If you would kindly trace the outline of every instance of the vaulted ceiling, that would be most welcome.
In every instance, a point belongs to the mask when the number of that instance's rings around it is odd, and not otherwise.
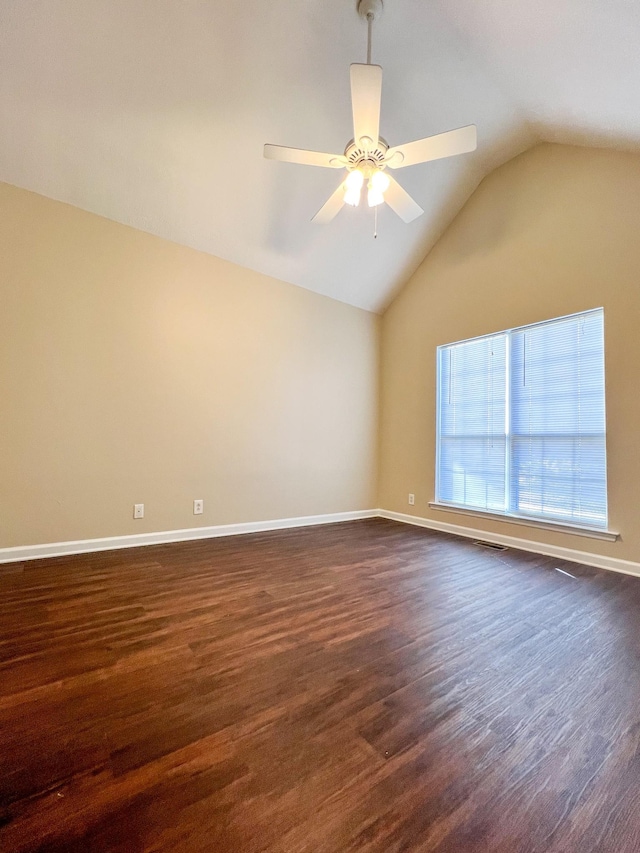
[[[475,122],[479,141],[476,153],[406,168],[395,175],[426,212],[407,226],[386,207],[379,210],[377,239],[373,240],[373,213],[365,207],[344,209],[332,223],[321,227],[309,221],[340,181],[337,171],[265,161],[261,149],[265,142],[341,153],[351,136],[349,63],[365,61],[366,25],[355,13],[356,0],[69,0],[0,0],[0,179],[369,310],[381,311],[424,257],[481,179],[496,166],[540,140],[631,149],[640,147],[640,4],[619,0],[385,0],[384,14],[374,30],[373,61],[384,67],[381,132],[391,146]]]

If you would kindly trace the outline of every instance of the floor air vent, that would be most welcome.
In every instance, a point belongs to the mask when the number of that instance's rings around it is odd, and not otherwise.
[[[477,540],[472,544],[482,547],[498,551],[508,550],[507,546],[500,544],[492,542]]]

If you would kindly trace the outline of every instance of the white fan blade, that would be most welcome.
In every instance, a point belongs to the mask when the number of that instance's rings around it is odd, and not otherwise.
[[[392,178],[389,176],[390,183],[384,194],[384,200],[405,223],[409,223],[424,213],[423,209],[419,206],[407,192]]]
[[[389,167],[394,169],[469,152],[475,150],[477,146],[477,133],[475,124],[463,127],[392,148],[387,151],[385,159]]]
[[[344,205],[344,182],[342,182],[323,206],[315,215],[311,221],[320,224],[326,224],[332,220],[338,213]]]
[[[382,69],[379,65],[355,64],[350,65],[351,92],[354,132],[354,140],[356,145],[368,148],[377,146],[379,137],[379,125],[382,83]]]
[[[264,144],[264,158],[306,165],[311,165],[332,168],[343,168],[347,162],[346,158],[342,155],[311,151],[276,145],[268,144]]]

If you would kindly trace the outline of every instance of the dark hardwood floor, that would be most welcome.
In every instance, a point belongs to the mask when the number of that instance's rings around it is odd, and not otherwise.
[[[345,524],[0,566],[0,850],[74,853],[160,851],[223,853],[401,853],[477,853],[639,853],[640,841],[640,580],[514,551],[494,552],[455,538],[381,520]]]

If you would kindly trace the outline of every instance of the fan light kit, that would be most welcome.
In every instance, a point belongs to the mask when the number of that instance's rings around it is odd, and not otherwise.
[[[405,223],[409,223],[422,214],[423,210],[386,170],[402,168],[475,150],[477,145],[476,125],[470,125],[391,148],[379,134],[379,125],[382,83],[382,67],[371,63],[371,47],[372,23],[379,18],[383,8],[383,0],[358,0],[358,14],[368,23],[367,64],[354,63],[350,67],[351,94],[354,136],[347,145],[343,155],[318,152],[268,144],[264,146],[264,158],[305,165],[312,165],[329,168],[346,168],[347,174],[336,190],[313,218],[314,222],[324,224],[332,220],[345,204],[359,206],[366,181],[368,206],[375,208],[385,201]]]

